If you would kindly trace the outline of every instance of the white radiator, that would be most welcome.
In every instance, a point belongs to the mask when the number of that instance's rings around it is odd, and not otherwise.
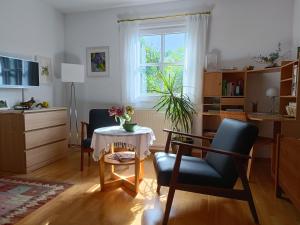
[[[156,139],[156,140],[151,148],[154,149],[163,149],[165,145],[167,137],[167,133],[162,131],[165,128],[170,128],[170,123],[164,119],[165,115],[164,112],[157,112],[154,110],[135,110],[135,115],[134,113],[133,121],[137,123],[142,126],[150,127],[154,132]]]

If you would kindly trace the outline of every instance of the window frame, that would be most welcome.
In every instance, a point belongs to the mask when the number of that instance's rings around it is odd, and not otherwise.
[[[185,63],[185,59],[181,62],[173,62],[175,63],[168,62],[164,62],[165,56],[165,36],[169,34],[177,34],[182,33],[186,34],[186,27],[183,25],[172,25],[174,26],[162,27],[150,27],[142,28],[140,29],[139,38],[140,40],[143,36],[160,35],[161,37],[161,42],[160,47],[161,45],[160,54],[160,62],[156,63],[146,63],[142,64],[141,62],[141,58],[139,58],[139,78],[138,82],[139,96],[140,100],[146,102],[153,102],[153,101],[158,99],[161,95],[157,93],[147,93],[146,87],[145,83],[145,79],[142,79],[142,73],[141,75],[142,68],[146,68],[148,66],[152,66],[160,68],[158,69],[162,71],[163,71],[165,67],[170,66],[182,66],[184,70]],[[140,46],[140,42],[139,45],[139,49],[141,49]]]

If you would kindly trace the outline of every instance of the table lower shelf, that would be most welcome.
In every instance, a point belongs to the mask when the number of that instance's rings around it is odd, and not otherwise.
[[[117,188],[121,187],[126,189],[130,192],[134,194],[138,194],[139,185],[140,181],[142,181],[144,174],[144,160],[139,160],[141,159],[136,158],[127,162],[121,162],[117,160],[114,160],[110,158],[110,154],[107,154],[100,159],[99,163],[100,183],[101,187],[101,191],[110,191]],[[135,165],[135,174],[130,176],[123,176],[116,173],[114,167],[116,165]],[[110,165],[111,169],[111,179],[107,180],[105,180],[105,174],[104,176],[105,168],[105,164],[106,164]]]

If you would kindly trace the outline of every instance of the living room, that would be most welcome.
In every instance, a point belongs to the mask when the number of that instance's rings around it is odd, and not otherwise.
[[[300,200],[298,166],[300,142],[300,109],[298,88],[300,40],[299,16],[300,0],[227,0],[50,0],[1,0],[0,8],[0,224],[213,224],[300,224]],[[243,165],[238,164],[236,169],[219,166],[233,164],[226,156],[240,159]],[[193,135],[184,138],[182,132]],[[120,157],[130,157],[124,163]]]

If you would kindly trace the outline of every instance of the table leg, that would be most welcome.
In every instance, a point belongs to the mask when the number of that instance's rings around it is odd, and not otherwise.
[[[139,179],[142,180],[144,176],[144,160],[142,161],[140,161],[140,174]]]
[[[113,165],[111,165],[111,173],[112,175],[115,171],[115,166]],[[111,146],[111,153],[114,153],[114,143],[112,143]]]
[[[135,157],[135,192],[138,193],[139,187],[140,174],[141,168],[141,162],[139,158]]]
[[[99,170],[100,182],[101,190],[104,190],[104,171],[105,167],[104,162],[104,155],[100,158],[99,163]]]
[[[281,134],[281,121],[274,121],[273,130],[273,144],[271,160],[271,174],[274,179],[275,174],[276,162],[276,158],[277,142],[277,136]]]

